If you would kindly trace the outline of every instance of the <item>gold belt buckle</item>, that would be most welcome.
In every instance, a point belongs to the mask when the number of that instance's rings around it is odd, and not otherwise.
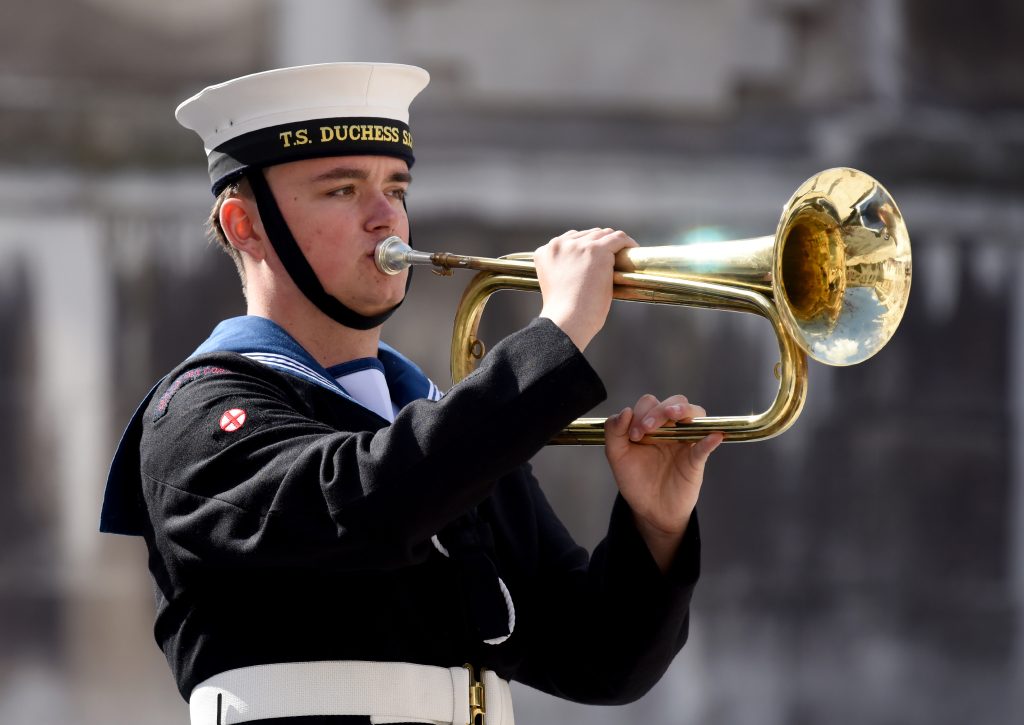
[[[470,721],[470,725],[483,725],[485,712],[485,694],[483,681],[477,677],[473,666],[467,663],[463,666],[468,670],[469,676],[469,699]]]

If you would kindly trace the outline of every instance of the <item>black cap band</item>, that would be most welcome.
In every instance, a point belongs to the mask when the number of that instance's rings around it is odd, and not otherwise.
[[[261,169],[250,169],[245,175],[250,183],[265,231],[277,255],[296,286],[316,307],[333,320],[351,329],[366,330],[382,325],[401,304],[401,301],[386,311],[374,316],[365,316],[347,307],[336,298],[327,293],[298,246],[283,216]],[[407,279],[406,290],[411,282],[411,273]]]
[[[231,139],[210,152],[208,162],[213,192],[216,196],[227,184],[244,175],[246,171],[289,162],[321,157],[363,155],[390,156],[405,160],[411,169],[414,161],[412,137],[408,125],[400,121],[384,118],[351,117],[317,119],[274,126],[253,131]]]

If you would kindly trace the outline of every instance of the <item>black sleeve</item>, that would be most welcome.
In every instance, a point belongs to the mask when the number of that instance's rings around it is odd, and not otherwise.
[[[700,545],[699,527],[695,511],[669,572],[660,571],[636,527],[631,509],[620,494],[615,501],[607,535],[590,556],[573,540],[538,490],[538,549],[540,573],[530,591],[526,612],[530,626],[522,628],[528,639],[521,649],[526,653],[515,678],[554,696],[592,704],[623,704],[638,699],[657,683],[687,639],[690,601],[699,573]]]
[[[365,411],[339,397],[339,404],[354,407],[349,431],[314,420],[284,387],[249,363],[192,380],[168,397],[158,391],[147,417],[140,447],[143,493],[157,545],[182,566],[201,561],[205,568],[231,567],[300,566],[341,569],[396,568],[424,557],[432,534],[487,496],[495,480],[529,458],[568,422],[590,409],[605,396],[602,384],[573,343],[550,321],[541,319],[494,347],[478,369],[437,402],[422,400],[406,406],[389,426],[367,431]],[[225,410],[244,408],[247,416],[244,426],[230,433],[216,424]]]

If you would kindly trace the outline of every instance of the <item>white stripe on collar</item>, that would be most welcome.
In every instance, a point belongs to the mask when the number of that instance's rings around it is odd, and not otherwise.
[[[241,354],[245,357],[270,367],[292,374],[297,375],[336,392],[345,393],[339,387],[337,383],[327,378],[308,367],[287,356],[271,353],[250,352]]]

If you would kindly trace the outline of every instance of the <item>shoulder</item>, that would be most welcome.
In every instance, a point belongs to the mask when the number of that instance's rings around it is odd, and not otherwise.
[[[143,469],[154,462],[154,456],[203,457],[288,421],[314,421],[316,387],[234,353],[215,353],[191,358],[170,372],[155,391],[139,422]],[[165,460],[172,469],[176,464],[174,460]]]
[[[228,396],[243,394],[256,395],[295,403],[310,395],[305,389],[310,387],[300,380],[292,380],[287,376],[237,353],[220,352],[196,356],[182,363],[168,374],[156,389],[146,411],[146,422],[157,422],[172,411],[192,411],[205,400],[214,400]]]
[[[301,389],[304,382],[232,353],[216,353],[194,357],[172,371],[154,393],[139,422],[139,468],[145,489],[167,491],[173,488],[208,497],[219,495],[222,488],[252,476],[254,471],[266,464],[271,452],[297,446],[337,431],[329,423],[317,417],[311,397],[317,391]]]

